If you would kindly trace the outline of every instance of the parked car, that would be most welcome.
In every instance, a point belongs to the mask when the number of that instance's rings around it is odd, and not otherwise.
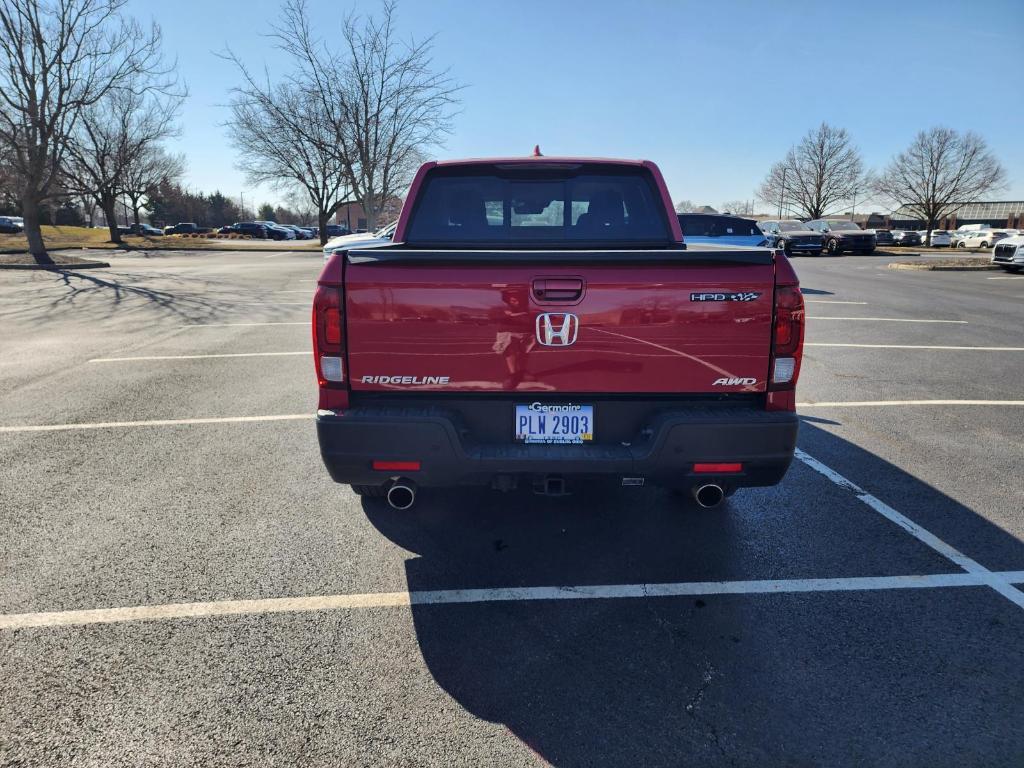
[[[1010,237],[1007,233],[999,230],[985,229],[986,230],[968,231],[963,233],[956,238],[956,248],[979,248],[986,249],[994,245],[999,241]]]
[[[238,234],[248,236],[255,239],[264,239],[268,238],[268,234],[266,226],[260,223],[254,222],[237,222],[231,225],[220,228],[220,234]]]
[[[23,222],[13,217],[4,216],[0,218],[0,233],[11,234],[21,233],[24,229]]]
[[[876,246],[891,246],[895,245],[895,239],[892,231],[885,229],[875,229]]]
[[[303,240],[312,238],[313,236],[312,232],[297,225],[289,224],[278,225],[288,229],[294,232],[295,238]]]
[[[326,243],[323,247],[324,260],[327,261],[333,252],[340,249],[346,249],[356,247],[366,247],[390,243],[397,226],[397,221],[386,226],[374,233],[355,233],[333,238]]]
[[[949,247],[951,243],[951,236],[949,232],[945,230],[932,230],[930,247]],[[922,245],[927,244],[928,230],[922,230],[917,232],[921,238]]]
[[[325,227],[326,233],[330,238],[348,235],[351,234],[347,227],[337,224],[327,224]],[[319,228],[315,228],[317,236],[319,236]]]
[[[1011,272],[1018,272],[1024,269],[1024,235],[1014,235],[1000,240],[993,249],[992,263],[1000,266],[1004,269]]]
[[[767,241],[763,232],[759,229],[756,221],[737,216],[724,214],[685,213],[677,215],[683,233],[684,243],[707,243],[723,245],[765,246]]]
[[[807,222],[808,226],[823,235],[825,250],[831,255],[840,255],[846,252],[856,252],[864,254],[870,254],[875,250],[876,240],[873,232],[862,230],[854,221],[839,219],[820,219]]]
[[[292,230],[290,228],[275,224],[267,225],[268,233],[271,239],[280,240],[293,240],[297,239],[296,233]]]
[[[178,223],[172,226],[165,227],[164,232],[165,235],[180,234],[202,234],[211,232],[211,228],[201,227],[194,223],[186,222],[188,223]]]
[[[293,240],[297,237],[292,230],[267,220],[258,220],[254,223],[262,225],[266,228],[267,234],[270,239],[277,240]]]
[[[148,224],[142,223],[138,224],[133,224],[128,227],[128,234],[150,237],[155,236],[163,236],[164,232],[161,230]]]
[[[821,234],[813,230],[803,223],[797,220],[773,220],[759,222],[758,227],[765,237],[769,247],[782,249],[788,257],[800,254],[806,254],[817,256],[821,255],[823,248],[823,240]]]
[[[919,246],[922,242],[921,237],[917,231],[909,230],[894,230],[892,233],[894,244],[898,246]]]
[[[524,484],[552,497],[605,480],[621,486],[666,486],[689,490],[703,507],[715,506],[736,488],[778,484],[793,459],[797,430],[795,387],[803,349],[804,307],[796,274],[782,251],[685,243],[661,172],[652,162],[533,157],[519,160],[428,162],[418,170],[392,244],[334,252],[320,273],[313,306],[314,366],[320,394],[316,422],[321,457],[331,477],[363,496],[382,497],[396,510],[414,506],[417,487],[481,486],[509,490]]]

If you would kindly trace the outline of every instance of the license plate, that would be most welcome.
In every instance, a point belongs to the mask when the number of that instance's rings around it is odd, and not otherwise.
[[[593,406],[570,404],[548,404],[535,403],[527,405],[515,405],[515,441],[529,443],[566,444],[577,444],[592,441],[594,427]]]

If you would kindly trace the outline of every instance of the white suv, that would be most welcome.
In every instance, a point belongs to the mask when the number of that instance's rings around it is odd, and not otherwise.
[[[1003,239],[1008,237],[1007,232],[989,229],[975,231],[965,232],[958,236],[956,240],[956,247],[961,248],[988,248]]]
[[[951,236],[949,232],[945,230],[931,230],[931,247],[949,247],[951,244]],[[921,230],[917,232],[920,236],[922,245],[924,245],[927,241],[928,230]]]
[[[1000,240],[993,249],[992,263],[1000,266],[1008,271],[1017,272],[1024,269],[1024,235],[1016,235]]]

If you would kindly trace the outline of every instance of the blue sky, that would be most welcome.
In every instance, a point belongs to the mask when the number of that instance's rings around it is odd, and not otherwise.
[[[1006,167],[1011,184],[998,198],[1024,199],[1024,104],[1017,87],[1024,68],[1024,4],[1017,0],[962,2],[671,2],[406,0],[398,8],[399,27],[407,37],[436,33],[435,61],[466,86],[454,132],[434,154],[439,157],[527,154],[538,142],[545,154],[639,157],[655,160],[665,173],[673,198],[711,204],[751,197],[770,164],[822,119],[848,129],[870,167],[880,167],[921,129],[937,125],[980,132]],[[228,88],[238,80],[231,66],[214,55],[228,43],[249,65],[283,73],[287,64],[264,37],[280,9],[280,0],[180,0],[172,5],[132,0],[132,13],[163,26],[166,50],[177,58],[191,94],[182,114],[183,134],[173,147],[188,156],[188,187],[264,201],[277,199],[270,190],[253,190],[234,167],[235,156],[223,129]],[[315,23],[325,36],[336,34],[343,16],[350,8],[373,13],[379,3],[309,0]]]

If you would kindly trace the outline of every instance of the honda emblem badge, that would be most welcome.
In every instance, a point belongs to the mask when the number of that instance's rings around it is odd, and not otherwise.
[[[568,313],[544,313],[538,315],[536,321],[536,334],[539,344],[546,346],[570,346],[576,341],[579,325],[579,321],[576,315]]]

